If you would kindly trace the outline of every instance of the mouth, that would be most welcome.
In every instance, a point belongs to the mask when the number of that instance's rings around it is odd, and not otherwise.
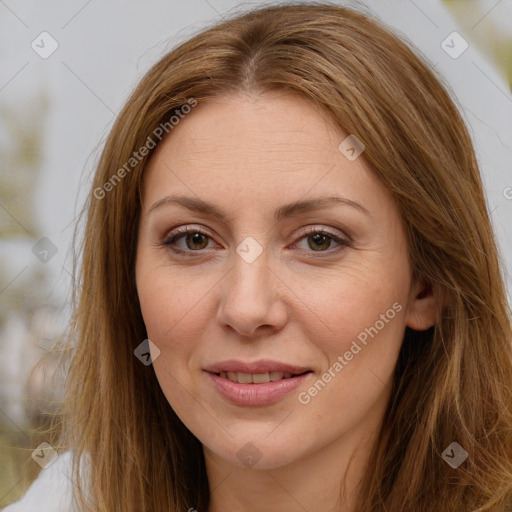
[[[210,366],[205,371],[214,389],[226,400],[239,406],[260,406],[272,404],[282,399],[300,386],[314,370],[301,366],[295,366],[275,361],[263,360],[252,363],[230,360]]]
[[[285,379],[291,379],[311,372],[311,369],[300,373],[283,372],[277,371],[259,373],[254,373],[223,371],[214,373],[219,377],[229,380],[236,383],[245,384],[260,384],[279,381]]]

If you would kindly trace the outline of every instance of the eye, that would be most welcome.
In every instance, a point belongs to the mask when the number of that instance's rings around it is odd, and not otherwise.
[[[192,256],[194,252],[199,252],[208,248],[208,242],[211,238],[209,234],[197,227],[181,227],[172,231],[162,243],[175,253],[186,254]],[[303,249],[310,252],[331,253],[350,246],[350,241],[341,237],[322,228],[313,228],[306,229],[303,237],[291,247],[295,247],[304,240],[307,241],[307,248]],[[331,246],[333,241],[339,246],[332,248]],[[181,246],[176,243],[182,239],[184,240]]]
[[[316,228],[313,227],[306,230],[305,235],[300,240],[299,242],[306,241],[307,245],[306,250],[310,250],[314,252],[334,252],[350,246],[350,241],[339,236],[324,229]],[[332,248],[331,246],[333,241],[339,246]],[[298,246],[297,242],[294,246]]]
[[[163,245],[169,247],[173,252],[180,253],[196,252],[207,248],[209,235],[200,229],[192,227],[186,227],[182,228],[178,228],[169,234],[169,236],[164,240]],[[176,242],[184,238],[184,243],[185,247],[177,245]]]

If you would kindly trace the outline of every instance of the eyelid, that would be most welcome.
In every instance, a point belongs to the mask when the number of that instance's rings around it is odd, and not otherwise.
[[[312,226],[308,226],[298,234],[295,242],[293,242],[292,247],[311,234],[320,234],[325,235],[333,239],[340,246],[324,251],[305,251],[322,257],[322,254],[327,255],[331,255],[341,248],[352,246],[352,240],[348,235],[335,233],[324,227],[317,225]],[[213,241],[214,237],[202,226],[190,225],[186,225],[175,228],[171,230],[163,237],[162,244],[166,246],[175,253],[194,257],[194,253],[201,254],[205,249],[195,251],[176,248],[171,246],[172,242],[179,238],[190,233],[199,233]]]
[[[304,239],[313,234],[318,234],[325,235],[338,244],[338,246],[322,251],[305,251],[308,253],[313,255],[313,257],[320,258],[324,257],[325,258],[338,254],[342,250],[348,247],[353,247],[353,242],[351,238],[343,232],[339,233],[335,233],[324,227],[316,225],[314,226],[309,226],[304,229],[292,245],[294,247]]]
[[[205,251],[203,250],[195,251],[179,249],[179,248],[172,247],[171,242],[173,242],[179,238],[181,238],[185,235],[192,233],[198,233],[212,240],[215,238],[205,229],[201,226],[191,225],[186,225],[175,228],[169,231],[163,238],[161,244],[168,247],[172,251],[177,254],[184,254],[192,256],[194,252],[200,253]]]
[[[338,230],[338,232],[334,232],[330,231],[330,229],[323,227],[319,225],[315,225],[313,226],[309,226],[304,229],[301,233],[301,237],[313,233],[320,233],[325,234],[331,236],[335,238],[341,239],[348,244],[352,242],[352,239],[345,233]]]
[[[163,239],[166,240],[170,239],[176,236],[181,234],[196,233],[196,232],[202,234],[211,238],[213,237],[206,229],[199,225],[190,224],[190,225],[181,226],[174,228],[167,232]]]

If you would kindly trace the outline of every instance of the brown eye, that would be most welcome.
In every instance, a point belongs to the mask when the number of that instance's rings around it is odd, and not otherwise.
[[[206,234],[196,228],[181,228],[183,229],[176,230],[169,235],[163,243],[163,245],[169,247],[172,251],[180,253],[187,253],[200,251],[207,248],[210,237]],[[179,245],[177,242],[182,239],[184,239],[184,244]]]
[[[207,236],[198,232],[194,232],[196,233],[187,234],[185,237],[187,248],[194,250],[204,249],[207,245],[208,241]]]
[[[322,229],[316,228],[318,229],[309,229],[303,236],[300,241],[295,244],[299,249],[303,249],[309,252],[325,253],[329,254],[350,246],[350,241],[343,238],[335,234]],[[307,241],[307,246],[300,247],[300,245],[303,241]],[[333,241],[335,245],[333,247]]]
[[[311,249],[316,250],[324,250],[329,249],[332,241],[332,238],[324,234],[319,233],[312,235],[307,237],[308,241],[308,245]]]

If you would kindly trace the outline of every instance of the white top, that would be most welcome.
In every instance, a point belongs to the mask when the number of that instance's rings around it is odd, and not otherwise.
[[[72,502],[73,492],[72,469],[72,451],[67,451],[56,458],[54,462],[45,469],[41,470],[37,478],[31,485],[22,499],[2,509],[2,512],[73,512]]]

